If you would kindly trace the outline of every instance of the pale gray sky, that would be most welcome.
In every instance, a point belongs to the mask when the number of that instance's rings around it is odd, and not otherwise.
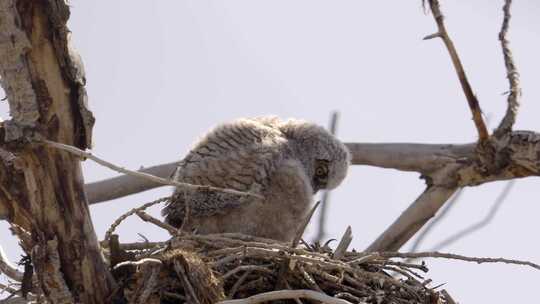
[[[135,169],[181,158],[200,135],[217,123],[240,117],[270,114],[307,119],[326,126],[330,110],[341,110],[339,137],[345,141],[376,142],[462,143],[474,141],[476,134],[467,105],[445,49],[439,40],[421,41],[436,30],[432,17],[423,13],[420,1],[320,1],[316,0],[146,1],[137,0],[97,1],[72,0],[71,28],[74,42],[85,62],[90,105],[97,119],[94,136],[96,154],[110,161]],[[365,249],[425,188],[417,174],[359,166],[353,168],[345,182],[332,195],[328,230],[331,237],[339,237],[348,225],[353,226],[354,248]],[[508,86],[497,36],[500,26],[502,1],[484,0],[442,1],[448,28],[460,53],[472,85],[484,111],[497,124],[504,112]],[[535,239],[540,211],[538,177],[519,180],[491,225],[443,250],[466,255],[516,258],[540,262],[540,251]],[[483,303],[528,302],[536,289],[540,272],[519,266],[474,264],[443,260],[428,260],[429,274],[436,284],[442,283],[460,303]],[[522,81],[523,103],[516,128],[540,131],[540,88],[537,83],[540,73],[540,5],[536,0],[514,2],[510,38]],[[502,188],[502,182],[467,189],[461,201],[424,243],[424,249],[483,217]],[[94,224],[100,239],[114,219],[132,207],[170,193],[169,189],[163,188],[91,207]],[[132,217],[118,229],[124,241],[138,240],[138,232],[151,239],[164,239],[166,234]],[[87,161],[84,165],[86,182],[99,180],[116,174]],[[20,252],[3,222],[0,226],[1,243],[14,261]],[[5,118],[6,104],[1,104],[1,116]]]

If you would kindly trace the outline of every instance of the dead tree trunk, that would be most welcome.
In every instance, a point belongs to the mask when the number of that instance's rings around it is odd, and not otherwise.
[[[102,258],[88,209],[79,159],[73,155],[40,144],[41,138],[72,145],[85,149],[91,145],[91,133],[94,120],[92,114],[86,107],[86,98],[84,72],[78,56],[69,46],[66,23],[69,16],[69,9],[64,0],[1,0],[0,5],[0,69],[1,83],[9,101],[11,120],[2,123],[0,131],[0,217],[4,217],[15,227],[24,250],[31,256],[40,287],[51,303],[104,303],[111,293],[114,283]]]

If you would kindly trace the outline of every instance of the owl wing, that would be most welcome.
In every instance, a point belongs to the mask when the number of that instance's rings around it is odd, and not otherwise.
[[[179,164],[173,178],[178,181],[192,184],[231,189],[261,195],[267,183],[269,177],[282,157],[285,146],[285,140],[280,131],[256,120],[244,119],[231,124],[223,125],[215,129],[204,137]],[[226,213],[234,208],[259,198],[252,196],[244,196],[220,192],[211,189],[193,190],[186,190],[176,189],[175,194],[175,199],[164,208],[163,214],[168,222],[175,226],[181,225],[186,210],[186,204],[189,209],[189,216],[196,217],[202,217]]]

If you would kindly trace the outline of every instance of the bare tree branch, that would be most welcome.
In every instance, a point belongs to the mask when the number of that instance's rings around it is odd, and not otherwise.
[[[512,2],[511,0],[505,0],[505,3],[503,7],[504,16],[503,21],[499,35],[499,40],[500,40],[505,63],[505,66],[509,83],[509,90],[507,110],[504,117],[494,133],[496,136],[500,136],[511,131],[516,119],[520,103],[521,92],[519,76],[519,73],[515,64],[512,53],[509,46],[510,42],[507,38],[507,34],[511,17],[510,11]]]
[[[321,203],[320,201],[319,201],[314,204],[310,211],[305,217],[303,221],[296,232],[295,236],[291,243],[291,247],[293,248],[297,247],[304,232],[317,208],[318,208]]]
[[[415,259],[422,258],[439,258],[459,260],[469,262],[474,262],[479,264],[486,263],[499,263],[528,266],[540,270],[540,265],[529,261],[501,258],[474,257],[465,256],[456,254],[435,252],[423,252],[411,253],[389,252],[379,252],[377,254],[383,257],[388,258],[411,258]]]
[[[137,211],[136,214],[140,219],[146,222],[149,222],[167,231],[172,236],[174,236],[178,234],[178,229],[174,228],[174,227],[155,218],[151,216],[143,211]]]
[[[540,151],[540,134],[529,131],[515,131],[500,139],[500,149],[508,159],[507,166],[494,175],[487,175],[479,170],[474,162],[476,144],[426,144],[404,143],[345,143],[351,152],[353,165],[366,165],[412,172],[417,172],[427,177],[435,179],[444,180],[449,184],[456,183],[459,176],[460,186],[473,186],[488,182],[528,176],[534,176],[540,174],[540,156],[534,151]],[[142,180],[133,192],[127,191],[123,194],[127,195],[150,189],[155,187],[155,182],[147,180]],[[131,188],[130,180],[124,175],[116,178],[117,187]],[[174,162],[152,167],[157,171],[164,173],[174,169]],[[461,168],[456,175],[448,175],[445,171],[447,167],[457,167]],[[95,197],[104,195],[101,190],[96,187],[87,195]],[[160,177],[167,178],[169,173]],[[104,180],[104,184],[110,180]],[[509,156],[507,151],[511,151]]]
[[[433,247],[432,251],[437,251],[444,248],[462,238],[486,226],[492,221],[500,207],[505,201],[512,189],[515,184],[515,179],[507,183],[501,192],[496,199],[492,207],[489,211],[487,215],[480,221],[471,225],[440,242]]]
[[[445,205],[446,205],[438,215],[431,220],[421,232],[416,239],[409,252],[416,252],[422,243],[424,239],[433,229],[448,213],[456,204],[459,200],[464,190],[463,188],[459,188],[450,199]]]
[[[330,191],[326,189],[323,193],[321,201],[321,209],[319,213],[318,231],[314,241],[321,241],[325,236],[326,220],[328,207],[327,207],[330,195]],[[331,116],[329,130],[332,135],[336,135],[338,119],[339,119],[339,112],[334,111]]]
[[[426,189],[425,192],[420,195],[417,200],[404,211],[397,220],[365,250],[367,252],[396,251],[410,239],[443,205],[448,199],[457,189],[455,188],[448,188],[437,186],[431,186]]]
[[[0,247],[0,273],[4,273],[5,275],[11,279],[16,281],[21,282],[23,278],[23,273],[17,270],[16,266],[15,266],[11,263],[10,262],[7,257],[1,246]]]
[[[428,144],[406,143],[345,143],[351,153],[353,165],[366,165],[384,168],[395,169],[403,171],[417,172],[428,175],[433,172],[439,169],[446,164],[455,162],[461,159],[470,159],[474,157],[475,149],[475,144],[464,144],[460,145],[450,144]]]
[[[43,139],[40,141],[57,149],[63,150],[79,156],[83,158],[87,158],[92,160],[101,165],[118,172],[148,180],[163,185],[167,185],[174,186],[179,188],[192,190],[207,189],[235,195],[251,196],[263,198],[259,195],[247,192],[243,192],[232,189],[226,189],[208,186],[202,186],[179,182],[170,179],[166,179],[159,177],[140,171],[133,171],[120,167],[102,159],[97,157],[90,153],[77,148],[76,147]]]
[[[253,304],[266,302],[270,301],[290,299],[304,298],[312,300],[319,301],[323,303],[332,304],[352,304],[351,302],[341,299],[335,298],[319,292],[311,290],[281,290],[277,291],[273,291],[259,294],[252,296],[248,298],[235,300],[229,300],[221,301],[215,304]]]
[[[454,163],[460,160],[472,158],[474,154],[474,144],[466,144],[462,145],[446,144],[382,143],[345,143],[352,155],[352,165],[367,165],[385,168],[390,168],[404,171],[417,172],[428,175],[449,163]],[[90,205],[102,202],[102,198],[106,198],[111,189],[114,193],[114,188],[120,188],[124,189],[120,194],[114,195],[113,199],[133,194],[163,186],[163,184],[152,181],[154,180],[140,179],[128,175],[124,175],[85,185]],[[170,178],[170,173],[175,169],[176,163],[172,162],[137,171],[163,178]]]
[[[111,200],[163,186],[161,183],[155,182],[130,175],[123,175],[120,176],[100,181],[86,184],[85,187],[89,203],[94,204]],[[150,167],[139,170],[140,172],[163,178],[169,178],[177,165],[177,161],[165,164]]]
[[[427,36],[425,39],[431,39],[439,36],[443,41],[450,55],[452,62],[457,74],[464,93],[468,102],[469,107],[472,113],[473,119],[477,129],[480,142],[485,142],[489,137],[489,133],[482,117],[481,109],[478,101],[471,87],[456,49],[447,32],[444,22],[444,17],[440,9],[439,0],[428,0],[432,14],[437,24],[438,32],[435,34]]]
[[[334,252],[333,257],[335,259],[341,259],[344,255],[353,239],[352,234],[352,230],[351,226],[348,226],[339,243]]]

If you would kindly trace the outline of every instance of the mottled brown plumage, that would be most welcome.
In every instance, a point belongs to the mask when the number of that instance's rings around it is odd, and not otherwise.
[[[285,241],[291,240],[294,236],[295,232],[311,205],[313,196],[319,189],[331,189],[337,187],[346,175],[350,157],[346,147],[323,128],[314,124],[298,120],[283,121],[273,117],[264,117],[249,119],[241,119],[218,126],[203,137],[180,163],[174,175],[175,180],[187,183],[233,189],[262,195],[265,199],[259,199],[253,196],[241,196],[212,191],[177,190],[175,200],[164,208],[163,214],[170,225],[180,227],[186,218],[185,229],[194,229],[201,234],[231,232],[236,232]],[[188,217],[184,216],[188,209]]]

